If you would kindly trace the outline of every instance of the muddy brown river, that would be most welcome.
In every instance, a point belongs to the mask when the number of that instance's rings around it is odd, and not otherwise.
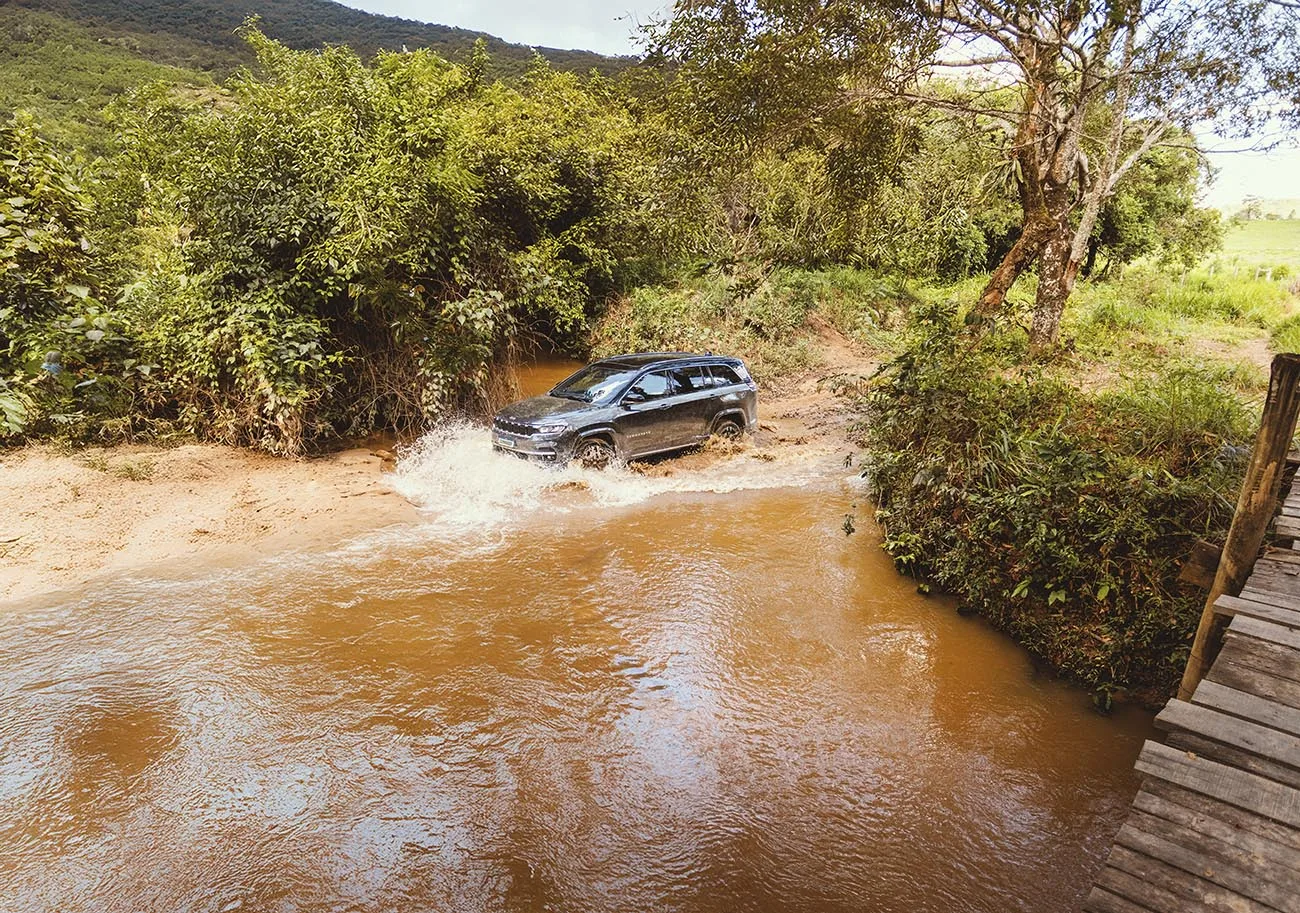
[[[1130,768],[1151,721],[1144,712],[1095,715],[1085,694],[1039,672],[1015,644],[899,577],[878,548],[857,487],[832,453],[765,462],[745,454],[661,477],[545,471],[490,452],[485,432],[462,426],[431,437],[405,463],[396,484],[427,508],[426,524],[383,530],[330,553],[270,557],[255,566],[194,568],[164,580],[140,573],[70,595],[7,606],[0,615],[0,911],[34,911],[682,911],[937,911],[1065,911],[1077,908],[1137,785]],[[856,510],[859,532],[846,537],[843,516]]]

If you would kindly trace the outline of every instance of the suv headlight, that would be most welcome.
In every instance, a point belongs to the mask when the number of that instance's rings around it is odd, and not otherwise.
[[[537,426],[537,433],[548,436],[561,434],[568,430],[569,426],[563,422],[558,422],[544,424]]]

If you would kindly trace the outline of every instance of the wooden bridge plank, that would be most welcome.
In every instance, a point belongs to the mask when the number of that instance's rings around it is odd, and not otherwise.
[[[1277,563],[1260,560],[1248,581],[1252,588],[1269,592],[1285,597],[1293,597],[1300,593],[1300,572],[1292,567],[1279,567]]]
[[[1162,729],[1179,729],[1239,748],[1284,765],[1293,766],[1300,765],[1300,737],[1203,706],[1173,699],[1156,717],[1155,724]]]
[[[1169,746],[1197,755],[1286,786],[1300,789],[1300,770],[1288,765],[1254,753],[1248,750],[1197,734],[1176,729],[1170,733],[1166,741]]]
[[[1300,611],[1300,596],[1286,590],[1272,590],[1267,587],[1258,587],[1255,580],[1247,580],[1239,595],[1244,600],[1252,600],[1258,602],[1264,602],[1271,606],[1276,606],[1280,609],[1289,609],[1293,611]]]
[[[1244,615],[1233,618],[1229,629],[1242,636],[1251,637],[1279,646],[1291,648],[1294,652],[1294,663],[1300,668],[1300,631],[1281,624],[1277,624],[1267,620]]]
[[[1255,618],[1294,628],[1300,628],[1300,612],[1254,599],[1224,595],[1215,601],[1214,609],[1217,614],[1238,617],[1242,616]]]
[[[1238,595],[1242,598],[1263,602],[1293,611],[1300,611],[1300,600],[1292,593],[1272,591],[1266,588],[1257,586],[1251,581],[1247,581],[1242,590]]]
[[[1247,849],[1237,838],[1241,835],[1232,835],[1226,840],[1191,829],[1158,816],[1135,810],[1126,823],[1142,833],[1163,839],[1190,852],[1204,856],[1204,865],[1211,867],[1224,864],[1236,867],[1255,881],[1265,880],[1281,889],[1285,897],[1291,898],[1294,903],[1300,904],[1300,869],[1295,856],[1288,852],[1283,859],[1267,851],[1268,841],[1256,840],[1252,845],[1254,849]],[[1234,889],[1263,902],[1278,906],[1279,902],[1275,899],[1238,888]]]
[[[1284,847],[1292,847],[1300,851],[1300,829],[1295,828],[1233,805],[1158,778],[1146,778],[1141,793],[1151,795],[1188,809],[1198,814],[1208,815],[1233,827],[1263,837]]]
[[[1279,536],[1289,538],[1296,538],[1300,537],[1300,520],[1287,516],[1279,516],[1275,523],[1275,533]]]
[[[1117,844],[1159,860],[1198,878],[1208,881],[1283,913],[1300,913],[1300,895],[1275,879],[1280,874],[1269,860],[1252,860],[1248,857],[1233,859],[1231,850],[1225,850],[1210,840],[1196,846],[1187,846],[1173,838],[1178,829],[1155,819],[1141,819],[1161,832],[1155,833],[1140,827],[1132,818],[1122,828],[1116,838]]]
[[[1212,668],[1208,679],[1244,692],[1269,695],[1274,701],[1291,708],[1300,709],[1300,683],[1278,678],[1248,666],[1241,665],[1221,653]]]
[[[1257,565],[1264,562],[1275,562],[1279,565],[1294,568],[1300,565],[1300,556],[1296,555],[1294,551],[1288,548],[1268,547],[1257,561]]]
[[[1190,756],[1185,752],[1148,740],[1144,745],[1136,765],[1137,770],[1146,775],[1159,778],[1293,827],[1300,828],[1300,791],[1204,758]]]
[[[1300,737],[1300,709],[1291,708],[1253,693],[1244,692],[1209,680],[1203,680],[1192,697],[1194,703],[1249,720]]]
[[[1271,859],[1275,862],[1293,867],[1300,856],[1300,833],[1207,797],[1196,795],[1156,780],[1150,780],[1134,799],[1133,811],[1159,818],[1185,829],[1191,834],[1209,837],[1235,848],[1241,853]],[[1156,786],[1165,786],[1178,792],[1177,801],[1152,791]]]
[[[1160,913],[1184,913],[1203,910],[1218,913],[1276,913],[1273,909],[1222,886],[1187,872],[1173,865],[1117,843],[1113,848],[1106,867],[1098,881],[1103,887]]]
[[[1300,593],[1300,574],[1295,567],[1282,565],[1278,562],[1261,559],[1243,588],[1248,585],[1256,589],[1272,592],[1284,597],[1293,597]]]
[[[1149,908],[1094,885],[1084,903],[1083,910],[1087,913],[1148,913]]]
[[[1300,664],[1296,660],[1296,652],[1253,638],[1245,638],[1229,630],[1225,635],[1221,656],[1226,656],[1230,662],[1260,670],[1278,678],[1300,683]]]
[[[1096,880],[1098,886],[1139,909],[1162,913],[1197,913],[1214,909],[1203,905],[1189,906],[1188,900],[1158,885],[1151,883],[1141,875],[1135,876],[1122,868],[1108,864],[1099,874]],[[1117,848],[1112,851],[1112,858],[1123,849]]]
[[[1257,569],[1263,569],[1271,573],[1277,573],[1286,576],[1295,576],[1300,575],[1300,559],[1289,549],[1283,549],[1272,547],[1265,550],[1263,554],[1258,557],[1255,564],[1252,568],[1252,577]]]

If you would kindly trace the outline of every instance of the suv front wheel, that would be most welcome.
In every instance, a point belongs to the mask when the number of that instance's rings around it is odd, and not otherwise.
[[[616,459],[616,452],[613,446],[607,441],[601,438],[590,438],[579,443],[574,454],[574,459],[584,468],[600,470],[607,468]]]

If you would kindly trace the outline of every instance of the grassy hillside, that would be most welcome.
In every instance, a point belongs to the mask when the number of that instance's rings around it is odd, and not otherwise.
[[[11,6],[52,13],[103,33],[110,40],[134,41],[141,54],[158,62],[205,69],[246,61],[249,56],[234,31],[250,16],[260,16],[262,31],[293,49],[311,49],[327,44],[346,44],[365,57],[382,50],[429,47],[454,60],[464,55],[479,38],[485,40],[495,64],[504,76],[524,71],[535,54],[531,48],[506,42],[483,33],[362,12],[327,0],[15,0]],[[583,71],[594,69],[610,74],[626,64],[628,60],[582,51],[541,48],[537,49],[558,68]]]
[[[1300,220],[1253,220],[1230,228],[1225,236],[1223,254],[1225,258],[1243,263],[1267,266],[1288,266],[1292,275],[1300,272]]]
[[[175,60],[190,60],[195,68],[184,68],[156,62],[144,56],[139,42],[127,38],[106,36],[51,14],[6,7],[0,9],[0,115],[23,110],[39,117],[50,136],[65,145],[73,145],[97,152],[103,127],[100,113],[106,104],[123,91],[158,80],[181,84],[203,84],[212,80],[201,68],[215,66],[224,58],[209,48],[178,41],[167,42],[168,56]]]
[[[365,57],[384,49],[431,47],[450,59],[463,59],[478,38],[486,40],[497,75],[522,74],[534,59],[534,50],[471,31],[369,14],[323,0],[136,0],[18,0],[0,3],[0,120],[17,111],[27,111],[42,120],[46,135],[62,144],[100,153],[104,134],[101,111],[116,95],[144,84],[161,81],[182,85],[209,85],[254,59],[236,31],[249,15],[260,15],[263,32],[294,48],[314,48],[326,44],[347,44]],[[612,73],[629,62],[588,52],[540,49],[555,68]]]

